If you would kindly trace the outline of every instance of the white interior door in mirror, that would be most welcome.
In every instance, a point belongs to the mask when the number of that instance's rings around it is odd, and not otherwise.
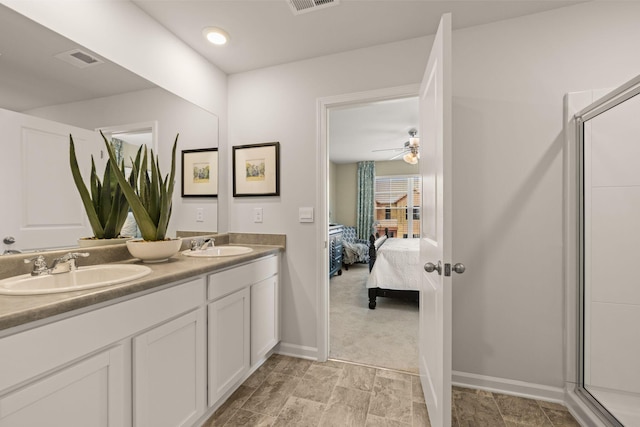
[[[13,249],[29,250],[77,245],[78,238],[93,235],[69,168],[69,134],[73,135],[81,171],[86,180],[90,173],[91,155],[95,156],[98,175],[102,175],[99,134],[92,131],[6,110],[0,108],[0,126],[4,138],[0,178],[3,184],[0,188],[0,198],[4,207],[0,215],[0,235],[16,237]]]
[[[101,127],[95,130],[102,132],[105,137],[113,146],[117,158],[124,161],[126,169],[129,173],[132,167],[132,162],[141,146],[146,146],[148,156],[153,152],[155,157],[158,153],[158,147],[157,143],[158,137],[158,125],[157,121],[144,122],[105,127]]]

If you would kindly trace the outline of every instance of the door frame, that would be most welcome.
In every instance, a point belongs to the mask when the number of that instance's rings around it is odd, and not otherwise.
[[[368,91],[351,93],[321,98],[317,98],[317,139],[316,148],[318,188],[316,234],[316,240],[319,244],[316,258],[318,275],[316,278],[317,302],[317,360],[323,362],[327,360],[329,353],[329,306],[328,229],[329,218],[328,183],[329,160],[328,155],[328,110],[331,108],[418,96],[420,85],[415,83],[410,85],[400,86]]]

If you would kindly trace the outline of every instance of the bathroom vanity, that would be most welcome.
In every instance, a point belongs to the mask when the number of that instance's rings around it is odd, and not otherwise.
[[[194,258],[177,255],[164,264],[150,265],[152,273],[141,279],[107,288],[49,296],[0,296],[0,310],[13,300],[17,307],[10,316],[0,317],[0,426],[45,425],[86,426],[200,426],[247,377],[265,361],[279,341],[279,270],[281,246],[253,245],[250,254],[211,259]],[[43,318],[39,306],[47,306],[49,315]]]

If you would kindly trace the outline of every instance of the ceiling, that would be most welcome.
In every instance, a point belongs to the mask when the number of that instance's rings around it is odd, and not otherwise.
[[[413,128],[418,129],[418,97],[391,100],[339,108],[329,109],[329,128],[328,135],[330,160],[335,163],[352,163],[365,160],[386,161],[401,153],[405,142],[409,140],[409,130]]]
[[[575,4],[580,1],[475,0],[471,1],[453,0],[443,1],[421,0],[340,0],[337,5],[295,15],[286,0],[229,0],[131,0],[140,8],[211,62],[228,74],[232,74],[387,43],[435,34],[441,14],[452,11],[454,30],[489,23]],[[400,147],[409,139],[408,130],[418,127],[417,101],[414,99],[380,103],[331,111],[329,135],[329,157],[334,163],[348,163],[363,160],[388,160],[397,152],[372,150]],[[214,46],[206,41],[202,34],[203,28],[217,26],[229,33],[231,41],[225,46]]]
[[[340,0],[336,6],[316,9],[310,12],[294,15],[287,0],[131,0],[136,5],[211,62],[228,74],[236,73],[361,48],[435,34],[442,13],[453,12],[453,30],[498,21],[575,4],[581,1],[548,0],[544,1],[510,0],[487,1],[483,0],[447,0],[443,1],[423,0]],[[230,42],[225,46],[215,46],[206,41],[202,34],[203,28],[213,26],[220,27],[230,34]]]
[[[441,14],[452,11],[454,29],[484,24],[579,3],[575,1],[550,0],[544,1],[509,0],[490,1],[372,0],[341,0],[337,5],[297,15],[293,13],[286,0],[130,0],[192,48],[225,72],[230,74],[397,41],[434,34]],[[81,46],[36,24],[4,6],[0,6],[0,107],[18,111],[106,96],[154,87],[151,83],[106,60],[104,64],[83,69],[76,68],[53,57],[57,54]],[[372,152],[376,149],[401,147],[408,138],[408,129],[418,126],[416,101],[404,100],[342,109],[332,111],[330,135],[330,156],[332,161],[341,163],[362,160],[388,160],[394,152]],[[202,29],[217,25],[231,34],[228,45],[220,47],[208,43],[202,35]],[[90,50],[85,52],[104,60]]]
[[[101,64],[85,68],[79,68],[57,59],[54,55],[80,48],[78,44],[32,21],[0,4],[0,107],[14,111],[21,112],[36,108],[102,97],[155,87],[152,83],[100,57],[87,49],[82,49],[87,53],[102,60]]]

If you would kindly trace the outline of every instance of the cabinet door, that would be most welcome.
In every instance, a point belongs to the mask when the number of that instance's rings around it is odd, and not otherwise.
[[[279,297],[278,276],[276,275],[251,286],[251,364],[253,365],[266,355],[279,341]]]
[[[122,346],[118,346],[71,365],[5,396],[0,399],[0,427],[25,426],[75,426],[118,427],[126,425],[124,418],[125,375],[123,363],[124,351]]]
[[[249,368],[250,357],[249,353],[250,347],[250,297],[249,288],[247,287],[233,293],[209,304],[209,363],[208,367],[209,377],[209,406],[213,405],[245,375]]]
[[[199,309],[172,320],[134,338],[133,343],[133,360],[134,426],[139,427],[171,427],[192,425],[205,411],[206,370],[205,359],[205,324],[204,309]]]

